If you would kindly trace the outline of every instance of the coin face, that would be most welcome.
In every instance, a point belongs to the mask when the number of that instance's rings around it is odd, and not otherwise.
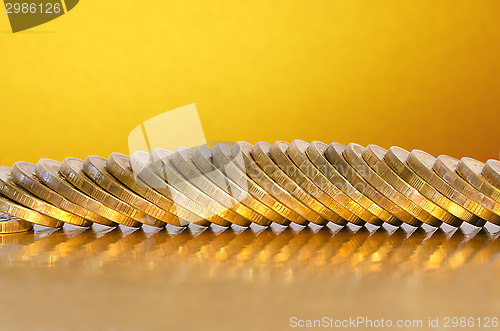
[[[466,204],[461,204],[480,217],[495,224],[500,224],[500,205],[473,187],[456,172],[459,160],[449,156],[441,155],[435,160],[433,167],[434,171],[452,187],[467,198]]]
[[[482,175],[482,171],[484,167],[484,163],[474,159],[470,158],[464,157],[459,162],[456,169],[457,173],[465,179],[470,184],[475,188],[498,203],[500,203],[500,190],[496,187]]]
[[[66,199],[61,195],[44,184],[45,183],[36,176],[36,165],[28,162],[16,162],[11,169],[11,173],[14,179],[24,188],[39,198],[64,210],[79,216],[91,222],[97,221],[100,224],[107,224],[109,221],[103,217],[96,214]],[[73,225],[86,226],[90,226],[89,222],[84,222],[86,223],[75,224]]]
[[[485,213],[484,209],[455,189],[436,173],[433,167],[436,160],[433,156],[425,152],[418,150],[413,150],[409,155],[406,162],[412,169],[419,176],[435,188],[442,194],[455,203],[455,207],[460,207],[465,221],[475,226],[483,226],[486,221],[480,217]]]
[[[384,221],[392,225],[397,226],[401,225],[402,221],[397,218],[403,213],[397,213],[397,207],[392,203],[385,198],[362,178],[356,171],[347,161],[344,157],[345,146],[338,143],[331,143],[325,151],[325,156],[337,170],[340,173],[359,191],[380,208],[379,214],[377,216]],[[397,216],[388,211],[396,212]]]
[[[0,212],[0,234],[9,234],[16,233],[25,232],[29,231],[33,229],[32,223],[22,219]]]
[[[495,187],[500,188],[500,161],[495,160],[491,159],[486,162],[482,170],[482,175],[490,181]]]
[[[74,158],[66,158],[61,165],[60,172],[68,181],[80,190],[109,208],[113,209],[123,215],[123,217],[114,219],[114,221],[123,225],[133,227],[138,227],[142,226],[140,214],[138,217],[136,210],[129,205],[118,199],[104,190],[90,179],[83,171],[84,165],[84,161]]]

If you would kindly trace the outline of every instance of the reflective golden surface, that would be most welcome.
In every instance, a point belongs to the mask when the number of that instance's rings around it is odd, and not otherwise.
[[[230,229],[218,234],[214,228],[200,233],[193,228],[177,233],[171,228],[159,231],[150,227],[136,230],[95,228],[88,230],[67,227],[58,231],[36,228],[36,232],[0,236],[0,316],[2,329],[159,329],[187,330],[264,329],[268,330],[289,329],[290,317],[295,316],[302,319],[341,318],[364,316],[372,318],[421,319],[449,316],[496,316],[500,311],[498,273],[500,269],[500,242],[485,232],[468,236],[459,230],[453,234],[447,234],[440,230],[432,234],[419,230],[411,235],[400,229],[391,235],[383,229],[370,234],[365,228],[355,233],[347,229],[334,233],[329,227],[316,231],[308,227],[299,232],[289,228],[279,233],[277,228],[260,231],[251,228],[240,233]]]

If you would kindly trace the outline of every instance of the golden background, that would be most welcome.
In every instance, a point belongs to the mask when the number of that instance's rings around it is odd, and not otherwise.
[[[433,154],[474,157],[479,159],[498,158],[500,149],[497,126],[500,83],[500,2],[496,1],[278,1],[110,1],[85,0],[64,16],[25,32],[12,34],[6,13],[0,13],[0,106],[2,118],[0,162],[8,166],[19,160],[35,162],[42,156],[61,160],[67,156],[85,157],[90,154],[107,156],[112,152],[128,152],[127,137],[132,129],[147,119],[179,106],[196,103],[208,140],[244,140],[248,142],[301,139],[309,141],[375,143],[387,148],[392,145],[423,149]]]

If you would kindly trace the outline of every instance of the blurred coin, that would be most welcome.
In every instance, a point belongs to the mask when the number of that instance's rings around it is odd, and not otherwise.
[[[259,142],[252,147],[251,155],[255,161],[266,173],[270,177],[276,182],[296,200],[308,208],[309,217],[307,218],[309,221],[319,225],[325,225],[329,221],[343,226],[347,223],[336,213],[326,207],[306,192],[275,164],[269,155],[271,146],[269,143]]]
[[[131,206],[135,211],[135,219],[145,224],[155,227],[161,228],[166,226],[166,223],[171,223],[178,218],[174,215],[169,213],[139,196],[130,190],[110,174],[106,168],[107,159],[97,156],[89,156],[84,163],[83,171],[86,175],[103,189],[116,197],[123,202]]]
[[[153,189],[139,177],[134,175],[133,171],[130,165],[130,158],[126,155],[118,153],[112,153],[108,159],[106,165],[107,170],[116,178],[134,192],[158,207],[179,217],[176,219],[172,219],[170,224],[181,227],[189,225],[190,219],[196,223],[199,217],[182,207],[175,205],[173,201],[169,199],[157,191]]]
[[[374,203],[383,209],[377,216],[384,221],[392,225],[397,226],[401,225],[402,221],[397,217],[405,217],[403,213],[391,202],[384,197],[363,179],[352,167],[345,159],[343,153],[345,149],[344,145],[337,143],[331,143],[325,151],[325,155],[328,160],[336,169],[343,176],[359,191]]]
[[[489,215],[486,210],[451,186],[432,169],[436,160],[433,156],[425,152],[417,150],[413,150],[409,155],[406,162],[411,169],[419,176],[431,185],[442,194],[462,208],[464,212],[464,220],[473,225],[481,227],[485,224],[485,220],[481,218]]]
[[[280,143],[277,146],[304,174],[322,190],[358,218],[359,219],[352,219],[347,216],[349,215],[340,215],[354,224],[362,225],[366,222],[377,222],[377,217],[362,207],[336,186],[313,164],[306,154],[309,144],[300,140],[294,140],[291,144],[287,146],[285,151],[285,145]],[[270,152],[273,153],[273,147]]]
[[[498,203],[500,203],[500,189],[495,186],[487,179],[482,175],[482,171],[484,167],[484,163],[474,159],[470,158],[464,157],[459,162],[456,170],[459,175],[475,188]]]
[[[309,159],[323,174],[334,185],[355,202],[361,206],[367,211],[376,217],[366,221],[376,226],[380,226],[383,224],[383,220],[381,220],[379,215],[382,215],[387,218],[392,216],[391,215],[361,193],[326,159],[324,152],[329,146],[321,142],[315,141],[310,144],[307,147],[301,144],[300,148],[305,149],[306,154]]]
[[[495,187],[500,188],[500,161],[491,159],[492,160],[489,160],[485,163],[482,171],[482,175],[490,181]]]
[[[83,173],[84,161],[74,158],[66,158],[61,165],[60,172],[68,181],[80,190],[109,208],[113,209],[126,217],[120,218],[115,218],[114,221],[125,226],[135,227],[139,227],[142,225],[141,218],[145,218],[143,213],[139,213],[133,208],[102,189]]]
[[[498,225],[500,224],[500,205],[473,187],[456,172],[457,167],[459,160],[449,156],[441,155],[435,161],[433,167],[434,171],[448,184],[463,195],[469,200],[467,205],[465,204],[462,206],[470,208],[471,212],[486,220]]]

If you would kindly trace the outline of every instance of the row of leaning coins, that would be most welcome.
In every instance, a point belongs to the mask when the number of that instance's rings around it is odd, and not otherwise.
[[[295,139],[291,144],[281,141],[271,144],[260,142],[254,145],[239,141],[233,146],[218,144],[212,149],[202,144],[194,149],[180,148],[173,152],[158,148],[151,153],[135,152],[131,157],[114,152],[108,159],[90,155],[85,161],[68,157],[62,162],[42,158],[37,164],[18,162],[11,167],[0,167],[0,211],[9,217],[0,218],[0,233],[12,233],[32,230],[32,223],[57,229],[66,223],[81,227],[90,227],[94,223],[111,227],[119,226],[139,227],[144,224],[160,228],[170,225],[184,227],[193,224],[203,227],[215,224],[223,227],[278,224],[283,226],[316,224],[322,226],[332,223],[342,227],[348,224],[377,228],[384,224],[398,227],[404,224],[413,229],[425,225],[434,229],[444,224],[457,228],[466,223],[481,230],[486,224],[500,226],[500,161],[490,160],[485,163],[469,158],[457,159],[443,155],[436,158],[420,150],[407,151],[396,146],[387,150],[375,145],[365,147],[352,143],[346,146],[339,143],[325,144],[317,141],[310,143]]]

